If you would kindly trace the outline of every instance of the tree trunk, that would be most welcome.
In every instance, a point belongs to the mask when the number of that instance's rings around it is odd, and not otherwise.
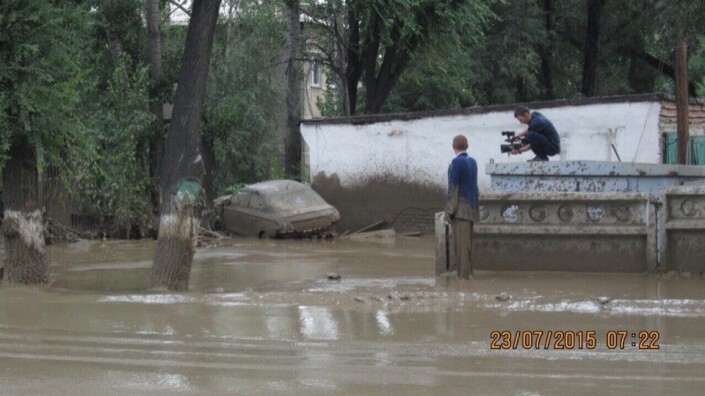
[[[555,27],[555,18],[554,13],[553,0],[543,0],[543,10],[545,18],[545,28],[548,36],[546,43],[539,48],[539,52],[541,59],[541,72],[539,76],[539,81],[543,87],[543,98],[547,100],[555,99],[555,94],[552,82],[553,78],[552,59],[552,53],[554,49],[554,42],[553,38]]]
[[[516,102],[521,103],[528,102],[528,89],[525,81],[523,77],[517,75],[515,82],[515,98]]]
[[[202,156],[204,169],[203,187],[206,201],[205,204],[208,213],[210,214],[206,220],[206,228],[212,228],[215,220],[213,213],[213,201],[216,197],[215,183],[213,175],[216,164],[213,143],[213,139],[212,135],[203,133],[200,139],[200,152]]]
[[[4,237],[5,248],[4,263],[4,278],[8,283],[29,285],[46,283],[48,279],[48,264],[45,254],[45,245],[43,231],[42,213],[39,207],[39,196],[38,173],[35,152],[31,146],[23,139],[19,139],[12,144],[9,153],[9,159],[5,162],[2,173],[4,213],[4,220],[2,224],[2,233]]]
[[[365,78],[366,83],[365,86],[366,90],[365,109],[365,114],[377,114],[381,112],[384,105],[393,88],[397,82],[402,72],[409,60],[408,57],[402,56],[398,63],[392,70],[388,71],[384,69],[384,62],[378,75],[371,78]]]
[[[677,44],[676,53],[676,79],[675,90],[677,114],[677,164],[687,164],[687,150],[689,138],[689,105],[687,83],[687,45],[684,39],[680,39]]]
[[[117,33],[113,30],[113,26],[109,17],[107,14],[111,6],[113,0],[100,0],[100,6],[103,10],[102,14],[105,24],[106,34],[113,63],[113,66],[117,68],[121,68],[123,72],[123,76],[127,79],[127,71],[124,62],[123,50]]]
[[[182,291],[187,290],[199,223],[195,208],[201,192],[200,185],[204,171],[204,165],[199,149],[200,134],[198,130],[209,72],[210,57],[215,29],[221,0],[195,0],[187,34],[184,53],[181,65],[179,81],[175,97],[174,112],[166,142],[160,181],[162,194],[159,235],[151,277],[152,286],[164,286],[171,290]]]
[[[348,21],[350,34],[346,58],[346,69],[345,73],[349,107],[349,115],[352,116],[356,115],[357,105],[358,83],[362,75],[362,66],[360,40],[360,23],[355,12],[352,9],[348,11]]]
[[[343,116],[350,116],[350,105],[347,80],[344,72],[346,65],[344,48],[343,47],[343,39],[340,31],[342,23],[340,21],[340,16],[339,11],[341,6],[337,1],[333,3],[333,23],[335,47],[335,54],[336,82],[339,99],[341,107],[341,112]]]
[[[287,80],[286,95],[287,116],[285,146],[285,173],[287,178],[300,179],[301,167],[301,135],[300,131],[301,109],[301,62],[297,60],[301,51],[300,10],[300,0],[285,0],[288,15],[287,24],[287,48],[286,71]]]
[[[676,83],[676,73],[675,69],[672,65],[665,62],[642,50],[628,50],[627,53],[637,57],[653,68],[659,73],[662,73],[668,76]],[[697,96],[696,93],[696,87],[694,83],[688,81],[687,84],[689,96],[693,97]]]
[[[597,89],[597,68],[600,45],[600,32],[601,18],[604,8],[606,0],[588,0],[587,14],[587,30],[585,44],[583,70],[583,76],[581,92],[587,97],[595,96]]]
[[[385,102],[409,61],[410,55],[418,46],[418,39],[409,39],[405,47],[401,45],[403,24],[404,23],[397,21],[391,29],[390,36],[391,45],[384,45],[380,36],[381,25],[385,23],[378,15],[372,19],[372,27],[368,28],[362,49],[362,58],[365,63],[364,79],[366,92],[365,109],[365,114],[376,114],[381,112]],[[383,53],[379,62],[381,48]]]
[[[644,60],[640,57],[636,55],[636,52],[643,52],[646,45],[644,37],[640,36],[635,36],[630,44],[632,50],[628,51],[621,50],[629,57],[630,64],[628,76],[629,87],[636,93],[648,93],[653,92],[655,81],[661,71],[652,67]]]
[[[150,142],[150,176],[154,181],[160,173],[159,171],[164,148],[164,123],[163,106],[160,91],[162,83],[161,48],[161,40],[159,26],[159,0],[146,0],[146,9],[148,37],[148,55],[150,66],[150,85],[151,89],[150,98],[150,111],[154,114],[156,119],[154,125],[154,135]],[[151,199],[154,212],[159,212],[160,202],[158,184],[155,183],[151,189]]]

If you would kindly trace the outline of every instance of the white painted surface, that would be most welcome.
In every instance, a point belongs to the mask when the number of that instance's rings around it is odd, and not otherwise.
[[[27,245],[43,253],[45,246],[43,230],[42,213],[38,210],[31,212],[25,212],[10,210],[5,210],[4,215],[5,219],[16,219],[18,223],[18,231],[23,242]]]
[[[499,146],[504,143],[501,131],[508,130],[522,131],[526,126],[513,118],[513,110],[481,114],[433,117],[409,121],[393,121],[362,125],[302,123],[302,134],[307,147],[307,160],[312,177],[321,172],[337,174],[344,186],[354,185],[374,176],[390,174],[409,182],[429,183],[445,187],[447,180],[447,167],[454,154],[451,147],[453,136],[464,133],[470,141],[469,154],[477,160],[479,169],[479,182],[481,186],[489,187],[489,175],[485,174],[485,164],[491,162],[522,162],[534,157],[531,152],[511,157],[500,154]],[[587,160],[618,161],[610,144],[615,146],[623,162],[661,163],[658,123],[661,104],[655,101],[651,102],[583,105],[531,110],[541,111],[554,125],[560,134],[562,150],[560,155],[550,160]]]

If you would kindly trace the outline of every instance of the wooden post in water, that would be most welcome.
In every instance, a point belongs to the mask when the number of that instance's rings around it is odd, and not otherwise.
[[[687,164],[687,150],[689,138],[689,108],[687,70],[687,42],[682,38],[680,38],[677,45],[676,52],[676,84],[675,89],[677,117],[677,164]]]

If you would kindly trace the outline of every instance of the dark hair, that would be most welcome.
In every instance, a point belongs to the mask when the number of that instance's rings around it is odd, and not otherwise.
[[[468,142],[467,138],[463,135],[458,135],[454,137],[453,142],[453,148],[459,150],[467,150],[468,146]]]
[[[515,109],[514,114],[515,117],[519,115],[523,115],[531,112],[530,111],[527,106],[520,106]]]

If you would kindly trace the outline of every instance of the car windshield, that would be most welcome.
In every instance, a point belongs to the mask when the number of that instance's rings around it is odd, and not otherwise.
[[[314,191],[308,190],[302,190],[298,191],[293,191],[275,195],[269,198],[269,204],[274,211],[289,211],[300,210],[327,204],[319,195],[317,195]]]

